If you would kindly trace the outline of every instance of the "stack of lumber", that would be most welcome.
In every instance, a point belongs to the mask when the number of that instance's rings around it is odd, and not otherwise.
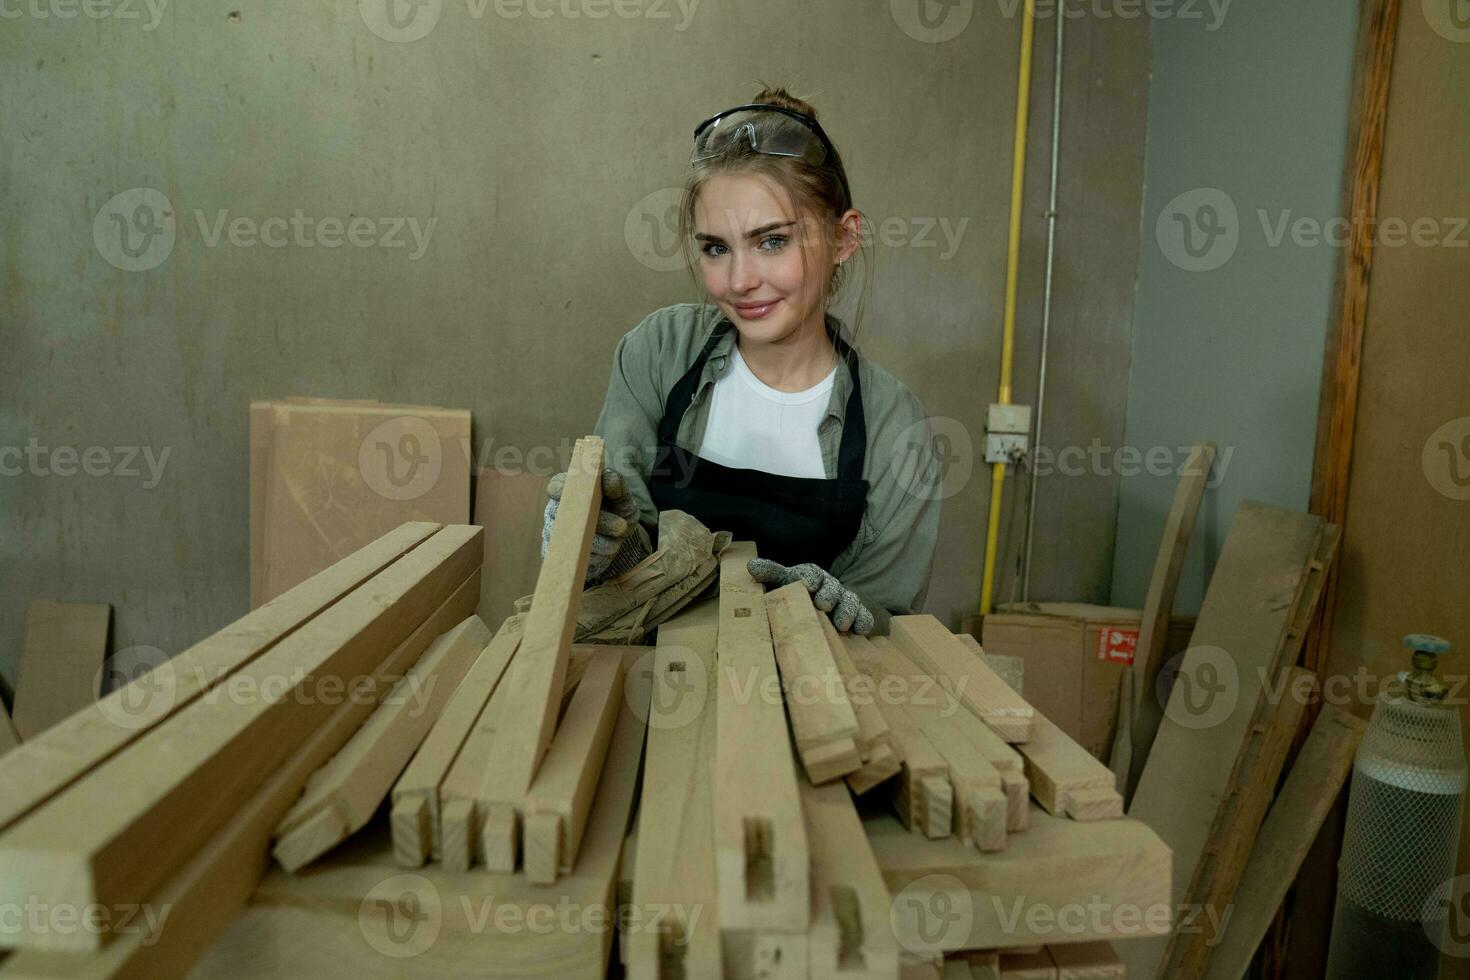
[[[250,412],[250,546],[251,608],[255,608],[407,521],[465,524],[470,523],[470,461],[471,413],[467,410],[353,400],[295,397],[280,401],[252,401]]]

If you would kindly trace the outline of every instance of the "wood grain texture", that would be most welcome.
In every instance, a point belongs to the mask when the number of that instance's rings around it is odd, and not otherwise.
[[[792,731],[809,778],[817,783],[847,775],[862,765],[856,742],[860,730],[841,675],[833,658],[808,589],[799,581],[765,594],[766,610]],[[825,752],[827,765],[819,765],[815,760]]]
[[[1024,742],[1028,736],[1033,709],[991,669],[933,616],[895,616],[891,623],[891,640],[907,656],[935,677],[952,683],[955,697],[1009,743]]]
[[[480,568],[478,527],[447,526],[352,594],[234,674],[230,697],[191,704],[10,828],[0,840],[0,894],[42,896],[54,903],[119,905],[146,901],[260,786],[264,778],[332,713],[332,699],[313,695],[320,678],[333,677],[344,683],[367,675],[385,654],[415,636],[414,658],[459,617],[427,636],[420,631],[423,621]],[[52,932],[4,937],[5,943],[93,948],[103,939],[98,933],[62,934]]]
[[[0,758],[0,783],[8,788],[0,797],[0,831],[19,819],[262,654],[436,532],[440,525],[408,522],[269,603],[173,657],[167,664],[103,697],[97,704],[60,722],[19,750]]]
[[[97,702],[103,664],[106,657],[111,610],[108,604],[73,603],[36,600],[28,604],[25,631],[14,698],[13,724],[20,737],[28,742],[54,725]]]

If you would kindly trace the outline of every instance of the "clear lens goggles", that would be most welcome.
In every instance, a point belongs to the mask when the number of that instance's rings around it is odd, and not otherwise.
[[[744,142],[752,152],[801,159],[812,165],[821,164],[831,151],[829,142],[816,121],[807,115],[783,107],[760,104],[749,104],[727,110],[701,123],[695,132],[691,163],[696,163],[724,154],[733,145]],[[773,112],[791,117],[801,123],[801,127],[761,128],[758,124],[760,114]]]

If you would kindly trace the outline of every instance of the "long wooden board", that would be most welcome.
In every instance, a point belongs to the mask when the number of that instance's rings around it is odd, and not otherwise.
[[[861,769],[846,776],[848,787],[859,796],[900,772],[899,758],[893,749],[889,727],[876,701],[877,693],[871,679],[859,670],[853,662],[839,633],[828,616],[819,616],[819,620],[834,664],[840,676],[860,729],[855,740],[862,763]]]
[[[292,749],[330,716],[333,699],[315,694],[320,680],[329,677],[343,681],[365,675],[391,650],[415,632],[427,616],[480,567],[480,529],[466,524],[446,527],[290,637],[236,673],[228,696],[198,702],[177,714],[11,828],[0,840],[0,901],[43,900],[57,904],[118,906],[145,902],[260,786],[266,775],[289,757]],[[95,948],[103,938],[97,933],[65,934],[29,930],[0,938],[0,944]],[[424,636],[415,657],[436,637]]]
[[[489,629],[473,614],[435,640],[384,701],[340,751],[308,781],[302,796],[276,827],[273,857],[288,871],[298,870],[366,825],[391,790],[392,785],[478,654],[491,639]]]
[[[366,715],[435,636],[474,610],[480,586],[478,569],[416,631],[378,664],[358,691],[360,696],[335,706],[326,722],[309,734],[259,788],[181,868],[145,908],[157,911],[118,936],[99,951],[80,953],[26,948],[0,963],[0,978],[73,978],[77,980],[147,980],[184,975],[211,942],[231,925],[268,868],[271,831],[298,795],[306,780],[349,739]]]
[[[14,702],[13,722],[21,738],[29,741],[68,717],[96,702],[107,648],[111,608],[106,604],[36,601],[29,603]]]
[[[1265,679],[1275,677],[1288,631],[1300,617],[1297,608],[1325,526],[1320,518],[1245,501],[1238,507],[1208,588],[1189,650],[1185,655],[1157,735],[1128,812],[1155,829],[1174,853],[1172,903],[1184,902],[1256,711]],[[1122,944],[1117,949],[1132,978],[1150,980],[1159,974],[1169,944],[1167,938],[1148,938]]]
[[[714,833],[721,930],[762,930],[805,934],[810,921],[809,852],[787,727],[762,587],[750,576],[746,563],[757,554],[751,542],[734,542],[721,556],[719,607],[717,700],[718,724]]]
[[[165,664],[103,697],[99,702],[59,723],[0,760],[0,830],[3,830],[235,672],[282,641],[306,623],[439,530],[437,523],[407,523],[172,658]]]
[[[952,683],[954,696],[1007,742],[1025,742],[1034,710],[979,657],[974,654],[932,615],[892,617],[891,638],[903,653],[942,682]]]
[[[576,611],[585,580],[591,542],[600,509],[604,446],[601,437],[587,436],[577,440],[547,551],[536,586],[536,597],[525,621],[520,654],[513,662],[503,683],[508,687],[505,711],[487,768],[498,774],[485,816],[486,832],[497,838],[484,856],[491,871],[512,872],[516,865],[518,826],[524,808],[524,798],[553,736],[576,623]]]
[[[765,594],[766,610],[791,726],[805,771],[815,784],[846,776],[862,766],[856,742],[860,730],[841,675],[833,659],[809,592],[803,583],[796,582]]]

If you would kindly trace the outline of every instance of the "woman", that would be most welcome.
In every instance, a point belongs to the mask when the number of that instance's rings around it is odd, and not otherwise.
[[[862,217],[854,208],[840,156],[817,122],[815,109],[781,89],[765,89],[749,104],[720,113],[698,126],[680,217],[681,239],[700,248],[695,262],[709,303],[671,305],[652,314],[619,341],[603,409],[594,430],[606,443],[603,503],[588,569],[589,585],[613,577],[646,557],[659,510],[682,509],[710,527],[756,543],[760,557],[750,562],[751,575],[772,587],[802,580],[839,631],[886,633],[889,615],[914,611],[927,589],[938,528],[937,462],[923,409],[917,398],[890,374],[856,355],[843,324],[826,310],[860,241]],[[541,550],[544,556],[565,474],[551,482]]]

